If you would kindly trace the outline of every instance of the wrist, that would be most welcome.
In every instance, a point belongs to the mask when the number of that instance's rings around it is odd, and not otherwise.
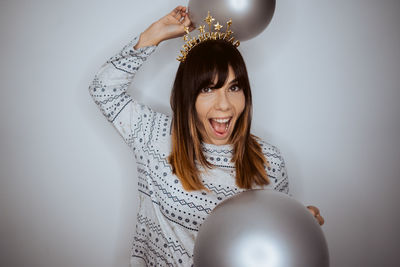
[[[139,40],[137,44],[136,44],[134,48],[136,49],[147,46],[157,46],[162,40],[161,38],[157,36],[158,32],[159,32],[152,24],[150,27],[140,34]]]

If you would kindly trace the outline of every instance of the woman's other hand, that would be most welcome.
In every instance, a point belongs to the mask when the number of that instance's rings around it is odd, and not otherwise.
[[[320,225],[323,225],[324,223],[324,219],[320,214],[320,212],[318,208],[314,206],[307,206],[307,208],[310,212],[316,219]]]
[[[187,8],[183,6],[178,6],[168,14],[152,24],[140,35],[139,41],[134,48],[137,49],[141,47],[148,46],[157,45],[161,42],[165,40],[174,38],[182,36],[185,34],[185,27],[188,27],[191,32],[194,28],[186,12]]]

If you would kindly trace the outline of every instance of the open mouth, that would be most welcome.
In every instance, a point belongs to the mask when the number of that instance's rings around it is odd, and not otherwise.
[[[228,132],[228,131],[232,117],[228,117],[226,118],[213,118],[209,119],[210,124],[212,127],[216,135],[219,136],[224,137]]]

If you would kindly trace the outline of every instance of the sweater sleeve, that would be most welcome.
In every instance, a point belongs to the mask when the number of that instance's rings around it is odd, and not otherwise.
[[[276,147],[266,142],[262,141],[261,145],[263,153],[266,158],[268,162],[268,166],[266,166],[267,175],[270,181],[268,188],[271,189],[288,194],[290,195],[289,188],[289,182],[287,173],[284,159],[279,149]]]
[[[274,181],[274,190],[285,193],[289,195],[290,195],[289,188],[289,182],[286,168],[285,161],[282,155],[279,150],[279,149],[275,148],[277,152],[276,153],[277,157],[275,173],[273,172],[272,176]],[[274,170],[274,167],[272,167],[272,170]]]
[[[151,108],[140,104],[126,92],[131,83],[135,74],[150,54],[152,54],[156,47],[155,46],[145,47],[135,50],[134,47],[138,40],[138,37],[136,37],[126,45],[119,53],[112,57],[102,65],[99,71],[95,74],[94,78],[89,87],[90,94],[96,104],[108,121],[112,123],[119,133],[130,147],[134,147],[136,142],[144,142],[148,137],[146,134],[146,129],[149,122],[156,114]]]

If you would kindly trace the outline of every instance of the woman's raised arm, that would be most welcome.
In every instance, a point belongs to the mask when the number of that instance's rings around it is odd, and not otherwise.
[[[184,27],[190,25],[190,21],[187,16],[185,7],[179,6],[162,18],[155,22],[140,35],[131,41],[117,54],[109,59],[100,69],[96,74],[89,87],[89,91],[94,101],[107,119],[112,123],[130,147],[138,140],[146,140],[146,127],[157,114],[148,107],[138,103],[126,92],[132,81],[135,74],[146,59],[155,49],[158,44],[162,41],[183,35],[184,31]]]

